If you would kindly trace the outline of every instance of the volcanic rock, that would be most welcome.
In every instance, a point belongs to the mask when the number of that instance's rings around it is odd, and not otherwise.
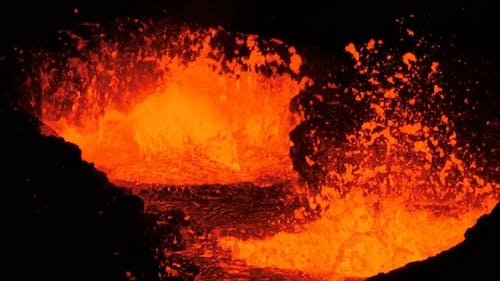
[[[379,274],[367,279],[367,281],[394,281],[401,280],[410,281],[414,280],[439,281],[445,280],[466,281],[496,281],[500,280],[499,261],[498,256],[500,252],[500,204],[497,204],[490,214],[484,215],[478,219],[477,223],[473,227],[468,229],[465,234],[465,240],[452,248],[442,252],[435,256],[422,261],[410,263],[401,268],[389,272],[384,274]],[[430,237],[429,239],[439,239]]]
[[[39,133],[39,122],[28,115],[9,109],[0,109],[0,129],[2,133],[1,158],[2,163],[1,184],[4,210],[2,252],[2,280],[158,280],[158,264],[154,256],[147,233],[147,217],[144,213],[144,205],[142,199],[123,188],[117,187],[110,183],[105,174],[95,169],[93,164],[82,161],[80,148],[55,136],[44,136]]]

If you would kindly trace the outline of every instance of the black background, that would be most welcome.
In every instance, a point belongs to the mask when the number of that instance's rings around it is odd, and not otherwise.
[[[317,47],[330,51],[337,52],[349,42],[364,42],[372,37],[387,40],[397,40],[398,36],[396,29],[395,19],[414,15],[414,28],[417,35],[443,37],[453,43],[460,49],[472,55],[498,60],[500,49],[496,42],[500,37],[500,10],[498,1],[476,0],[440,1],[410,1],[406,0],[364,1],[345,0],[341,1],[312,0],[286,1],[265,1],[259,0],[251,1],[215,0],[211,1],[193,0],[178,1],[158,0],[134,0],[130,1],[108,0],[82,0],[10,1],[0,3],[0,37],[2,41],[2,48],[8,48],[13,44],[20,45],[33,43],[62,28],[71,27],[75,22],[90,21],[107,21],[123,16],[154,18],[167,17],[182,21],[199,23],[205,25],[221,25],[229,30],[254,33],[264,36],[280,38],[292,45]],[[78,8],[78,13],[74,13],[74,8]]]

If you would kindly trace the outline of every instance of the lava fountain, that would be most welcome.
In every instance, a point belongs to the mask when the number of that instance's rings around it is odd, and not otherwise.
[[[350,43],[345,49],[354,58],[353,77],[348,83],[338,80],[335,69],[320,77],[302,73],[303,62],[296,49],[276,39],[264,40],[255,35],[231,33],[219,28],[204,28],[130,20],[119,20],[112,32],[95,24],[84,24],[85,37],[74,32],[61,32],[63,52],[32,52],[34,61],[27,84],[32,104],[39,106],[39,116],[55,133],[80,146],[85,160],[93,162],[115,182],[166,185],[188,185],[251,182],[258,186],[268,186],[290,180],[298,196],[307,196],[309,204],[294,211],[296,219],[307,217],[306,210],[314,210],[320,214],[319,220],[294,226],[295,232],[283,231],[263,239],[244,239],[240,237],[215,234],[220,249],[250,266],[294,270],[325,280],[342,280],[348,277],[365,277],[434,255],[460,242],[466,229],[495,204],[496,183],[486,177],[468,143],[457,132],[457,113],[450,104],[440,65],[429,56],[410,51],[384,50],[382,41],[372,40],[359,48]],[[295,181],[297,170],[304,181]]]
[[[173,185],[223,183],[251,181],[267,185],[275,178],[291,177],[288,132],[300,121],[289,110],[288,105],[291,98],[299,93],[302,86],[298,77],[302,59],[294,49],[277,40],[264,41],[253,35],[231,34],[219,28],[176,27],[136,21],[122,21],[116,36],[94,31],[92,41],[68,31],[60,35],[69,37],[77,55],[66,53],[62,55],[39,53],[43,62],[36,71],[37,81],[42,81],[40,89],[41,119],[62,137],[81,146],[84,159],[95,163],[97,167],[105,171],[110,179],[143,184],[169,184]]]

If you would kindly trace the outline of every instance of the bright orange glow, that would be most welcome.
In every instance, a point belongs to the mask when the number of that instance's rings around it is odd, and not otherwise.
[[[296,49],[276,39],[264,40],[255,35],[233,34],[218,28],[195,28],[164,26],[133,21],[134,31],[126,24],[119,25],[119,30],[125,30],[127,40],[99,33],[89,41],[70,33],[77,55],[40,55],[42,63],[37,74],[40,82],[42,120],[68,141],[78,144],[85,160],[91,161],[113,181],[163,185],[187,185],[250,182],[260,187],[288,181],[295,185],[297,194],[308,196],[310,208],[321,213],[319,220],[296,226],[293,233],[283,231],[261,240],[226,236],[214,232],[207,236],[216,237],[220,249],[251,266],[295,270],[326,280],[342,280],[347,277],[365,277],[434,255],[460,242],[466,229],[495,204],[496,183],[489,182],[476,172],[476,163],[465,160],[451,116],[432,107],[433,103],[444,99],[447,88],[436,77],[440,75],[439,64],[412,52],[381,54],[382,40],[370,40],[365,46],[347,45],[344,50],[353,56],[355,71],[367,79],[346,88],[332,78],[325,78],[325,90],[353,95],[353,100],[367,105],[366,119],[359,121],[359,126],[346,133],[343,147],[329,147],[319,139],[313,151],[325,151],[325,180],[316,193],[299,184],[289,156],[290,146],[289,133],[306,117],[299,112],[290,112],[290,100],[315,83],[301,71],[303,59]],[[398,62],[398,67],[385,74],[383,66]],[[298,219],[306,218],[303,207],[293,212]],[[317,93],[314,101],[336,103]],[[305,163],[311,166],[316,164],[314,157],[305,156]],[[380,54],[381,61],[369,62],[376,54]],[[204,252],[211,257],[213,248]],[[428,87],[417,84],[424,80]]]
[[[462,241],[465,230],[474,224],[477,218],[492,209],[498,200],[495,196],[496,183],[487,182],[475,173],[475,163],[468,164],[459,158],[457,139],[451,119],[434,108],[425,115],[418,109],[422,102],[432,106],[436,88],[445,90],[435,84],[440,81],[433,76],[439,74],[438,63],[434,62],[427,68],[422,61],[409,52],[402,54],[401,62],[407,67],[383,68],[383,62],[371,62],[365,60],[364,51],[371,52],[376,51],[373,39],[358,49],[352,42],[344,49],[354,57],[356,68],[376,90],[368,92],[363,90],[353,91],[357,101],[368,101],[372,117],[362,123],[359,130],[347,136],[349,144],[345,149],[346,160],[340,163],[343,168],[339,170],[329,166],[328,181],[318,194],[310,196],[311,209],[320,208],[322,218],[304,225],[297,225],[294,233],[282,232],[262,240],[242,240],[235,237],[220,237],[219,244],[222,248],[231,250],[234,257],[256,267],[269,267],[303,271],[325,280],[343,280],[348,277],[363,278],[402,266],[410,262],[425,259],[451,247]],[[398,94],[406,87],[417,88],[416,80],[429,78],[427,92],[419,91],[407,102]],[[440,128],[430,126],[429,117],[437,116]],[[389,82],[385,88],[377,76],[381,72],[386,72],[382,79]],[[298,209],[295,214],[298,219],[304,216]],[[393,56],[386,56],[388,66]],[[303,192],[302,187],[298,186],[297,190]]]
[[[223,237],[218,240],[221,247],[231,250],[235,258],[244,260],[247,264],[259,267],[271,267],[283,269],[297,270],[315,275],[325,280],[343,280],[347,277],[367,277],[402,266],[409,262],[425,259],[451,247],[462,241],[464,230],[473,225],[478,217],[493,207],[496,202],[492,200],[483,208],[472,208],[458,204],[439,207],[435,209],[418,205],[425,202],[415,202],[413,207],[409,206],[409,198],[404,198],[398,195],[380,196],[372,194],[367,196],[359,190],[355,190],[342,197],[332,189],[324,188],[322,196],[328,199],[329,208],[324,211],[320,219],[311,223],[297,227],[297,233],[281,232],[271,237],[261,240],[254,239],[245,241],[232,237]],[[447,209],[452,209],[454,213],[450,213]]]
[[[57,81],[53,73],[41,74],[48,83],[59,83],[60,87],[50,94],[48,84],[43,103],[43,120],[67,140],[77,143],[82,150],[84,159],[95,163],[97,167],[106,171],[109,179],[150,184],[202,184],[253,181],[263,185],[272,183],[275,177],[294,177],[288,155],[289,147],[288,133],[298,122],[288,109],[290,99],[300,91],[299,82],[291,76],[300,72],[301,59],[293,47],[288,47],[276,40],[265,44],[273,44],[284,52],[284,59],[268,46],[265,50],[261,49],[262,40],[254,35],[230,35],[237,48],[247,50],[250,54],[230,59],[223,55],[224,50],[211,42],[225,32],[221,29],[193,30],[186,29],[163,40],[160,33],[143,34],[145,41],[122,51],[116,42],[102,40],[98,46],[97,52],[82,50],[90,61],[74,57],[68,59],[68,64],[58,71],[69,71],[72,76],[88,82],[86,87],[77,89],[75,81]],[[175,53],[183,48],[193,51],[191,60]],[[73,107],[59,115],[62,102],[69,100]],[[177,46],[178,42],[190,41],[189,46]],[[155,50],[148,50],[153,43],[157,45]],[[143,72],[142,67],[150,69],[151,73]],[[118,73],[130,69],[123,77]]]

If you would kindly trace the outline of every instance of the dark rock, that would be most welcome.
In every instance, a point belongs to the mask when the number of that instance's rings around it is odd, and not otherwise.
[[[154,258],[147,232],[147,220],[142,199],[125,189],[117,187],[109,182],[105,174],[95,169],[93,164],[82,161],[80,148],[55,136],[42,136],[38,130],[40,123],[28,115],[9,109],[0,109],[0,129],[2,133],[1,157],[2,165],[1,181],[4,212],[2,251],[2,279],[9,280],[158,280],[158,261]]]
[[[394,281],[399,280],[410,281],[414,280],[439,281],[445,280],[468,281],[489,281],[500,280],[499,260],[500,248],[500,204],[497,204],[490,214],[482,216],[477,222],[475,226],[467,230],[465,234],[465,240],[454,247],[426,260],[410,263],[403,267],[384,274],[379,274],[373,277],[367,279],[367,281]]]

